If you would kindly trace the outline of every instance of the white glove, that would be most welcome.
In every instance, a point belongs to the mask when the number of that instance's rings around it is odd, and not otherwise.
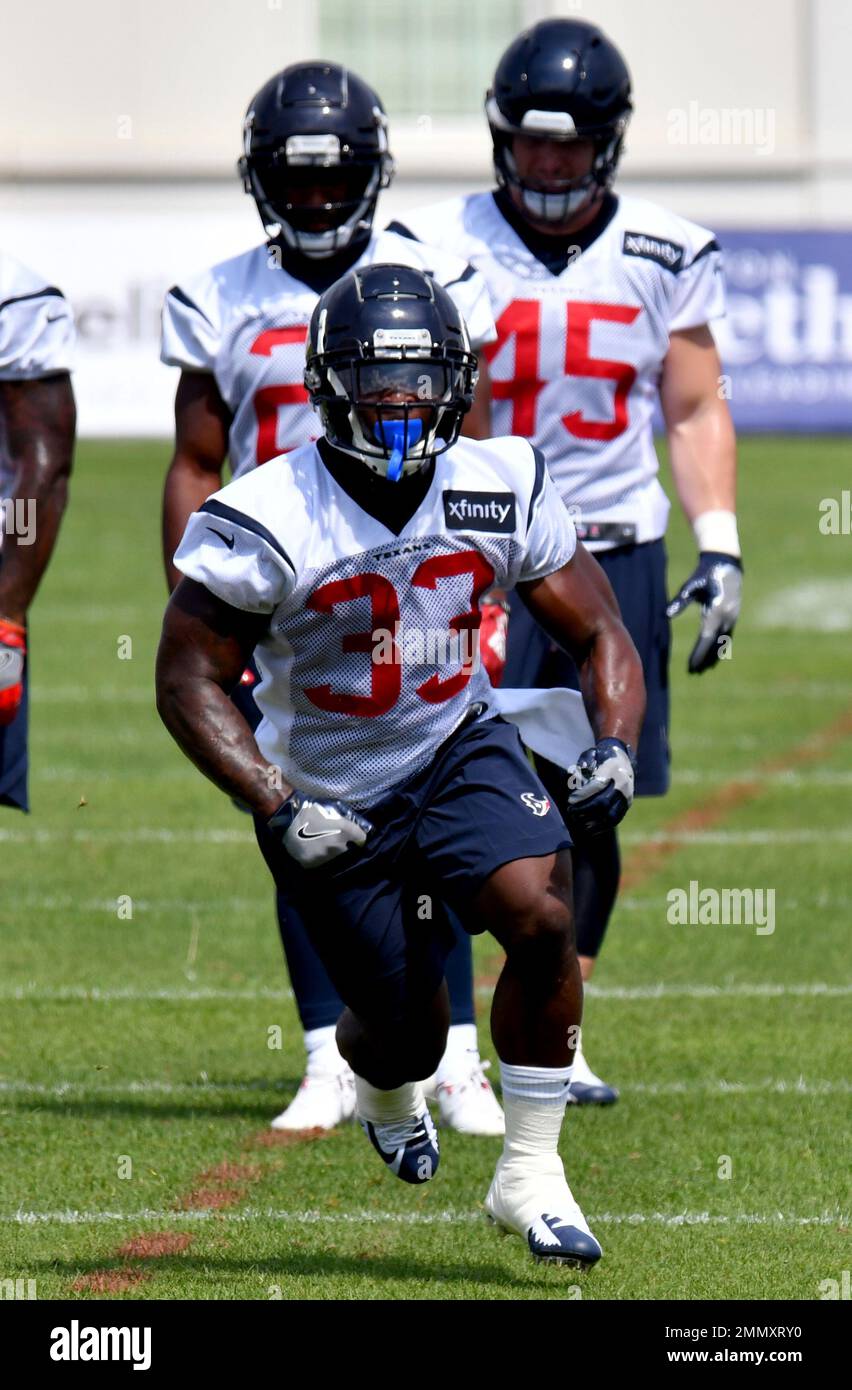
[[[350,848],[363,846],[372,828],[372,823],[341,801],[324,802],[312,799],[294,791],[268,821],[269,828],[277,835],[288,854],[306,870],[324,866]]]

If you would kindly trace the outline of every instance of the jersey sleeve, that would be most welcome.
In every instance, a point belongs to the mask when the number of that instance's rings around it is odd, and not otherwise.
[[[443,283],[466,322],[472,347],[476,352],[485,345],[496,340],[497,333],[486,283],[481,273],[468,265],[459,277]]]
[[[295,567],[284,549],[272,533],[253,517],[213,496],[190,517],[186,530],[174,557],[174,565],[187,577],[203,585],[217,597],[234,608],[253,613],[272,613],[295,586]]]
[[[200,284],[185,288],[176,284],[166,294],[162,314],[161,359],[164,363],[192,371],[214,372],[221,339],[221,329],[217,299],[213,291]]]
[[[478,351],[485,344],[496,341],[497,333],[487,284],[482,273],[469,263],[462,249],[454,246],[446,237],[439,239],[423,235],[417,217],[389,223],[385,231],[417,246],[419,260],[449,293],[465,320],[473,349]]]
[[[535,477],[530,499],[524,553],[516,582],[532,582],[557,571],[570,561],[576,551],[577,537],[575,527],[567,509],[548,472],[543,455],[538,449],[533,448],[535,459]]]
[[[71,370],[75,337],[72,312],[61,291],[50,285],[37,290],[8,297],[0,303],[0,380],[31,380]]]
[[[668,326],[669,332],[697,327],[725,315],[725,302],[721,252],[717,242],[712,238],[695,255],[690,263],[680,271],[676,278],[676,288],[672,302]]]

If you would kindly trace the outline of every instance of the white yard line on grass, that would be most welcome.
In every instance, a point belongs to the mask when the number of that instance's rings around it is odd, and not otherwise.
[[[694,768],[674,768],[671,779],[675,785],[714,785],[720,783],[750,783],[757,780],[763,785],[788,787],[844,787],[852,785],[852,770],[832,769],[791,770],[772,772],[747,772],[733,773],[719,770],[711,771]]]
[[[259,1079],[243,1082],[214,1082],[203,1079],[185,1082],[171,1082],[155,1079],[144,1079],[120,1082],[63,1081],[51,1084],[14,1080],[0,1080],[0,1095],[40,1096],[62,1098],[69,1096],[157,1094],[167,1096],[202,1096],[206,1094],[237,1094],[286,1090],[286,1084],[272,1079]],[[753,1082],[718,1079],[653,1083],[626,1083],[620,1087],[621,1095],[682,1095],[697,1094],[722,1097],[732,1095],[763,1093],[810,1096],[825,1096],[852,1093],[852,1082],[845,1080],[808,1080],[800,1076],[794,1079],[765,1079]]]
[[[140,827],[124,831],[110,829],[79,829],[68,832],[50,831],[42,829],[22,830],[0,830],[0,842],[38,845],[58,842],[65,843],[126,844],[146,843],[177,844],[255,844],[254,834],[247,830],[232,828],[176,831],[157,827]]]
[[[101,987],[78,985],[51,986],[31,982],[15,986],[0,986],[0,1002],[169,1002],[173,1003],[279,1001],[293,998],[292,990],[259,986],[242,988],[181,986],[144,988],[132,986]],[[670,998],[691,998],[696,999],[812,997],[839,998],[852,994],[852,983],[830,984],[826,982],[787,983],[675,984],[655,983],[628,987],[587,985],[584,991],[589,998],[615,1002]],[[479,985],[476,992],[484,995],[491,992],[492,985]]]
[[[31,770],[31,780],[48,784],[63,783],[78,784],[82,786],[127,783],[128,770],[85,767],[84,766],[52,763]],[[816,769],[807,770],[791,770],[760,774],[759,781],[766,786],[795,789],[804,788],[844,788],[852,786],[852,770]],[[732,773],[722,770],[707,770],[675,767],[672,774],[672,785],[686,787],[714,787],[723,783],[744,784],[753,782],[757,774],[748,772]],[[185,764],[154,769],[140,768],[138,775],[148,781],[171,783],[186,782],[187,770]]]
[[[485,1215],[483,1211],[445,1210],[433,1213],[370,1211],[328,1213],[314,1210],[292,1211],[248,1207],[238,1211],[175,1208],[162,1210],[147,1208],[127,1212],[66,1210],[48,1211],[19,1210],[0,1214],[0,1224],[41,1225],[78,1225],[204,1222],[208,1221],[241,1223],[270,1222],[291,1225],[385,1225],[421,1226],[482,1222]],[[851,1215],[838,1209],[805,1215],[784,1212],[720,1214],[704,1211],[601,1213],[589,1213],[587,1218],[592,1225],[658,1225],[667,1227],[748,1225],[778,1227],[847,1225]]]
[[[68,832],[40,829],[0,830],[0,843],[32,844],[65,843],[127,844],[144,843],[175,844],[254,844],[254,837],[248,830],[235,829],[176,830],[147,826],[123,831],[110,828],[79,829]],[[645,833],[626,831],[621,838],[625,845],[648,845],[667,842],[744,847],[763,844],[774,845],[852,843],[852,826],[841,827],[782,829],[771,828],[736,831],[658,831]]]
[[[258,986],[245,988],[189,987],[140,988],[131,986],[104,987],[72,986],[43,987],[32,983],[24,985],[0,988],[0,1001],[69,1002],[159,1002],[192,1003],[212,1001],[242,1002],[265,1001],[282,1001],[293,997],[292,990]]]
[[[265,912],[268,907],[268,895],[264,893],[254,897],[219,897],[197,898],[161,897],[132,897],[132,914],[153,912],[186,913],[223,912],[248,914]],[[16,895],[16,908],[27,911],[101,913],[116,916],[120,907],[125,911],[127,904],[117,898],[79,899],[70,894]],[[812,914],[815,909],[849,910],[852,905],[852,897],[819,891],[807,899],[783,897],[783,905],[786,912],[800,911]],[[657,912],[668,906],[666,893],[662,888],[657,895],[627,895],[619,900],[619,910]]]

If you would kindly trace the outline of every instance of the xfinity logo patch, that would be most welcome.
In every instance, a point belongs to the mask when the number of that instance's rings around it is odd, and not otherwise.
[[[651,260],[676,274],[682,268],[685,251],[684,247],[670,241],[636,232],[625,231],[623,241],[623,253]]]
[[[446,489],[443,494],[445,523],[448,529],[475,530],[507,535],[516,530],[516,498],[510,493],[466,492]]]

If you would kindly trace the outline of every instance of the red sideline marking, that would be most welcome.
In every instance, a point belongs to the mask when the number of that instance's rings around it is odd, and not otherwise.
[[[661,835],[706,830],[718,825],[731,812],[757,798],[766,788],[768,776],[807,764],[824,756],[836,741],[852,735],[852,708],[781,755],[776,755],[759,764],[749,780],[728,782],[706,797],[697,805],[677,815],[662,828]],[[627,858],[620,885],[621,891],[631,891],[648,881],[676,853],[685,848],[678,840],[661,838],[658,842],[635,848]]]
[[[670,858],[684,849],[683,841],[673,835],[709,829],[718,825],[728,814],[755,799],[766,789],[768,776],[816,761],[826,755],[836,741],[852,735],[852,709],[848,709],[826,726],[811,734],[786,752],[767,759],[758,765],[749,780],[733,780],[724,784],[696,805],[679,813],[662,827],[660,841],[634,848],[626,857],[620,883],[620,892],[636,890],[654,876]],[[497,984],[498,974],[485,973],[476,977],[475,988],[492,988]],[[499,957],[501,968],[504,957]]]
[[[152,1278],[150,1263],[154,1260],[184,1253],[194,1238],[191,1234],[172,1232],[146,1232],[130,1237],[117,1248],[112,1258],[124,1262],[120,1266],[101,1269],[79,1277],[71,1285],[72,1291],[111,1294],[125,1292]],[[177,1218],[181,1210],[200,1209],[220,1210],[237,1205],[244,1200],[249,1186],[276,1166],[225,1161],[196,1175],[186,1192],[178,1196],[173,1203]],[[316,1128],[296,1131],[263,1130],[245,1137],[242,1148],[288,1148],[326,1138],[330,1132]],[[146,1268],[140,1268],[136,1261],[145,1261]]]

